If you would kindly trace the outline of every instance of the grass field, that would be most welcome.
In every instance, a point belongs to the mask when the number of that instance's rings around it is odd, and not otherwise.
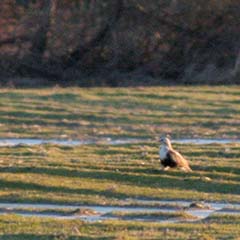
[[[0,90],[0,136],[4,138],[14,137],[87,139],[101,137],[113,137],[117,138],[132,137],[146,138],[153,140],[140,143],[119,145],[110,145],[60,146],[51,144],[31,146],[0,147],[0,202],[32,202],[84,204],[110,205],[121,206],[126,199],[132,199],[131,204],[134,204],[134,199],[167,199],[172,200],[181,199],[193,201],[201,200],[227,202],[240,202],[240,143],[224,144],[194,145],[174,144],[174,147],[187,157],[194,171],[187,174],[177,170],[165,172],[161,170],[158,158],[158,142],[153,139],[163,133],[170,133],[173,138],[239,138],[240,108],[240,87],[200,87],[172,87],[112,89],[99,88],[93,89],[60,89],[20,90],[4,89]],[[163,239],[240,239],[240,216],[214,215],[204,220],[192,223],[162,223],[110,220],[92,223],[87,223],[80,220],[62,220],[22,217],[12,214],[0,215],[0,239]]]
[[[114,89],[106,88],[80,89],[75,88],[60,89],[62,88],[44,89],[14,90],[4,89],[0,91],[0,105],[1,109],[0,116],[0,137],[27,137],[48,138],[52,137],[75,138],[86,138],[100,136],[127,137],[141,137],[145,138],[158,136],[163,133],[170,133],[174,138],[191,137],[238,137],[240,102],[239,98],[240,90],[238,86],[227,87],[223,86],[217,87],[196,86],[192,87],[161,87],[139,88],[118,88]]]
[[[144,144],[132,144],[117,146],[97,145],[69,147],[53,145],[2,147],[1,152],[1,172],[0,179],[1,183],[0,200],[4,201],[72,203],[91,204],[119,204],[119,200],[129,198],[174,199],[233,201],[240,201],[239,175],[240,171],[239,165],[240,157],[240,144],[228,144],[223,146],[215,144],[206,145],[174,145],[179,150],[189,159],[194,172],[187,174],[177,170],[167,172],[161,171],[158,156],[158,145],[154,142]],[[206,177],[211,179],[206,181]]]
[[[79,221],[69,221],[47,219],[31,218],[24,218],[13,215],[0,217],[0,223],[1,239],[15,239],[19,240],[40,239],[86,239],[110,240],[111,239],[135,239],[133,240],[142,239],[177,239],[181,240],[190,239],[196,240],[235,239],[239,239],[239,231],[240,217],[234,216],[226,216],[212,217],[204,221],[197,224],[195,223],[163,224],[126,221],[109,221],[91,224],[89,224]]]

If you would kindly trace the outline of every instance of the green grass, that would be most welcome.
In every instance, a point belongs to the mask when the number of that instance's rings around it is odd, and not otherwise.
[[[122,219],[128,220],[141,219],[157,221],[164,220],[173,220],[177,219],[182,220],[197,220],[197,217],[191,215],[183,211],[175,212],[174,213],[168,212],[163,212],[159,211],[153,212],[127,212],[115,211],[117,212],[112,212],[108,214],[105,214],[105,216],[112,217],[116,217]]]
[[[144,144],[130,144],[118,146],[95,145],[72,147],[64,147],[53,145],[47,145],[30,147],[26,146],[10,147],[2,147],[0,159],[0,201],[47,202],[90,204],[108,204],[119,205],[121,200],[128,198],[175,199],[226,201],[240,201],[239,174],[240,144],[228,144],[223,147],[217,144],[205,145],[175,145],[189,160],[194,171],[187,174],[177,170],[165,172],[161,170],[158,158],[158,145],[154,142]],[[205,179],[210,177],[210,181]]]
[[[96,223],[87,223],[77,220],[58,220],[22,217],[14,215],[9,215],[5,216],[0,216],[0,223],[1,239],[19,239],[23,240],[34,239],[79,239],[83,240],[90,239],[106,240],[115,239],[144,239],[142,240],[151,239],[160,239],[183,240],[188,239],[199,240],[226,239],[235,240],[239,239],[239,230],[240,216],[227,216],[227,215],[215,217],[211,219],[197,223],[188,223],[168,224],[152,223],[129,221],[122,221],[114,220]]]
[[[0,147],[0,202],[29,202],[93,204],[105,205],[107,204],[119,206],[125,204],[123,200],[130,198],[129,205],[134,205],[134,199],[183,199],[193,201],[199,200],[240,202],[240,144],[183,145],[173,144],[189,161],[194,171],[189,174],[176,170],[166,172],[161,170],[158,158],[158,141],[144,143],[110,146],[102,144],[70,147],[53,145],[4,147]],[[153,138],[167,132],[175,138],[187,137],[226,138],[230,137],[237,138],[239,134],[240,107],[239,103],[240,87],[236,86],[226,87],[214,87],[200,86],[198,87],[170,87],[114,89],[97,88],[89,89],[62,89],[18,90],[4,89],[0,90],[0,137],[23,137],[87,139],[101,136]],[[167,224],[116,220],[92,223],[86,223],[79,220],[60,220],[22,217],[12,214],[0,215],[0,239],[168,239],[237,239],[240,235],[239,225],[240,216],[216,215],[196,223],[185,223]]]
[[[87,208],[78,208],[74,209],[66,208],[59,208],[54,209],[42,208],[41,209],[35,208],[19,208],[15,209],[11,208],[6,208],[2,207],[1,209],[0,207],[0,212],[6,214],[29,214],[33,216],[35,215],[35,216],[40,214],[45,215],[67,216],[79,216],[86,215],[90,216],[99,215],[99,213],[91,209]]]
[[[240,107],[239,102],[240,86],[219,86],[219,87],[197,86],[193,87],[159,87],[137,88],[119,88],[115,89],[107,88],[80,89],[76,88],[60,89],[62,88],[44,89],[16,90],[4,89],[0,90],[0,105],[1,109],[0,116],[0,137],[7,137],[68,138],[86,138],[100,136],[127,137],[125,136],[149,138],[157,136],[166,132],[177,138],[186,137],[238,137]]]

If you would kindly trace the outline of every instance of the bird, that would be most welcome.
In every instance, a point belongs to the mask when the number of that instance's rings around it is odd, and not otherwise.
[[[167,137],[161,137],[160,140],[160,144],[159,155],[161,163],[163,166],[164,167],[163,170],[167,171],[168,169],[173,168],[179,168],[184,171],[187,172],[192,172],[192,170],[187,160],[178,152],[173,149],[170,139]]]

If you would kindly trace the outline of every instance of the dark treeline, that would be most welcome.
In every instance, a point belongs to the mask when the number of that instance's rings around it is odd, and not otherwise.
[[[155,84],[160,84],[164,81],[170,81],[174,83],[237,83],[240,79],[240,0],[234,0],[129,0],[0,0],[0,83],[5,83],[14,77],[21,79],[27,78],[33,81],[41,78],[53,83],[66,83],[76,81],[81,85],[108,85],[115,86],[125,84],[136,84],[140,83]]]

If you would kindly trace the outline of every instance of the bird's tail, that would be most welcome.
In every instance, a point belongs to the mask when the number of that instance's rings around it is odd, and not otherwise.
[[[189,165],[188,168],[188,172],[193,172],[193,171]]]
[[[187,172],[193,172],[193,171],[189,165],[187,165],[185,166],[180,168],[184,171]]]

